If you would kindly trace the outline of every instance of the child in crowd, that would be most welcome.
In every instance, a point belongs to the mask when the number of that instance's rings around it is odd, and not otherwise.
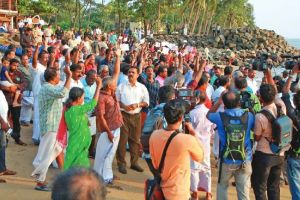
[[[0,66],[0,85],[2,85],[8,87],[15,85],[12,80],[10,76],[8,71],[9,63],[10,63],[8,58],[4,57],[1,60],[2,66]],[[21,105],[18,103],[18,99],[20,95],[20,90],[17,90],[15,94],[14,101],[13,100],[13,105],[14,107],[19,106]]]

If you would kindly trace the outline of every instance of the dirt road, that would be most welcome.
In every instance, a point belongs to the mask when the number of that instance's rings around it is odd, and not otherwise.
[[[49,192],[34,191],[35,181],[29,176],[33,170],[32,163],[37,151],[37,146],[34,146],[31,140],[32,128],[30,127],[26,128],[22,126],[22,138],[28,145],[23,147],[17,145],[11,140],[7,149],[6,158],[7,162],[7,166],[9,169],[17,171],[17,176],[4,176],[8,183],[0,183],[0,200],[45,200],[50,199],[51,193]],[[116,165],[114,163],[114,172],[122,179],[116,182],[116,185],[120,186],[124,189],[122,190],[108,188],[108,200],[143,200],[143,192],[144,182],[146,178],[150,177],[150,173],[144,161],[140,161],[141,165],[146,169],[144,173],[139,173],[128,169],[128,175],[123,175],[117,172]],[[281,189],[281,200],[290,200],[291,198],[288,186],[283,186]],[[59,173],[58,169],[50,168],[47,175],[47,180],[51,183],[54,177]],[[236,194],[235,187],[229,185],[229,200],[236,200]],[[213,168],[213,195],[216,194],[217,173],[216,168]],[[254,199],[252,189],[251,191],[251,199]]]

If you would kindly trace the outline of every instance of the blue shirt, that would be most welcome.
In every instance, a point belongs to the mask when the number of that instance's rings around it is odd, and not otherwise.
[[[86,79],[86,78],[82,79],[81,80],[81,81],[84,87],[83,90],[84,88],[84,102],[87,103],[91,102],[94,96],[96,89],[96,83],[92,84],[91,86],[87,84]]]
[[[7,81],[7,79],[5,75],[5,71],[6,72],[9,70],[4,66],[1,67],[0,65],[1,72],[0,70],[0,81]]]
[[[222,152],[226,146],[226,135],[223,123],[219,112],[215,112],[217,113],[210,113],[208,114],[208,118],[211,122],[216,124],[220,140],[220,152]],[[248,126],[246,132],[245,140],[245,144],[246,162],[248,161],[251,162],[252,160],[252,146],[250,134],[251,130],[254,126],[254,123],[255,119],[252,113],[248,112]],[[233,116],[238,116],[238,117],[243,115],[245,111],[244,110],[239,108],[234,108],[236,109],[225,109],[225,113],[228,115]],[[242,161],[236,160],[234,161],[230,159],[225,159],[224,157],[223,162],[223,163],[228,164],[241,164],[244,162]]]
[[[117,85],[119,86],[119,85],[123,83],[127,83],[128,81],[128,76],[123,74],[124,73],[120,72]]]
[[[186,74],[185,75],[185,81],[184,85],[186,86],[192,81],[193,77],[193,70],[188,70]]]

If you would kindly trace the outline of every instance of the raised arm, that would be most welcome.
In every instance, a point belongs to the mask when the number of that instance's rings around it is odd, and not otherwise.
[[[139,70],[139,74],[142,74],[144,68],[145,62],[145,56],[144,58],[145,49],[144,48],[146,47],[143,46],[140,53],[140,59]]]
[[[38,61],[38,56],[40,47],[40,43],[37,44],[33,57],[32,63],[32,67],[35,69],[36,69]]]
[[[84,46],[84,44],[85,43],[81,42],[78,47],[78,51],[76,51],[74,59],[74,63],[72,64],[77,64],[79,61],[80,56],[80,52],[81,52]]]
[[[183,58],[180,52],[179,52],[178,56],[179,60],[179,62],[177,70],[181,72],[183,75]],[[189,67],[188,65],[187,67]]]
[[[118,80],[118,79],[120,72],[120,63],[121,51],[120,49],[116,49],[118,50],[114,51],[114,53],[116,57],[115,63],[114,65],[114,69],[113,76],[112,76],[114,81],[117,82]]]
[[[293,77],[298,71],[299,73],[299,67],[297,64],[296,67],[295,65],[291,71],[291,73],[285,84],[283,88],[283,91],[281,92],[285,93],[289,93],[291,85],[293,79],[292,75]]]
[[[99,76],[98,78],[97,76],[96,81],[96,83],[97,85],[95,93],[93,99],[96,101],[98,101],[100,92],[100,90],[102,87],[102,81]]]
[[[205,68],[206,64],[206,60],[201,59],[199,62],[199,57],[197,57],[195,68],[198,69],[199,69],[194,75],[193,80],[198,83],[203,73],[203,69]]]

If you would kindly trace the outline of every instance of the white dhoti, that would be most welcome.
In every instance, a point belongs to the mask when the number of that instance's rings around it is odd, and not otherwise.
[[[47,133],[41,137],[41,139],[37,154],[33,162],[34,170],[32,173],[32,176],[36,177],[37,181],[39,182],[43,182],[46,180],[46,176],[48,169],[50,165],[62,151],[63,150],[56,140],[56,137],[57,133],[55,132],[49,132]]]
[[[96,134],[97,133],[96,126],[96,116],[91,117],[87,118],[89,119],[89,125],[90,131],[92,136]]]
[[[20,116],[20,120],[21,122],[30,123],[31,119],[32,119],[33,109],[33,105],[30,105],[22,103],[21,111]],[[30,94],[32,98],[32,92],[30,91],[24,91],[23,93],[23,97],[26,96],[30,96]]]
[[[197,190],[204,191],[211,194],[211,172],[210,153],[210,137],[205,137],[207,138],[200,138],[202,144],[204,148],[204,158],[203,162],[199,163],[200,162],[191,161],[191,191],[194,192],[199,191]]]
[[[38,96],[37,96],[35,97],[34,98],[34,113],[33,118],[34,116],[33,121],[33,132],[32,139],[36,141],[39,141],[40,140],[40,136],[39,119],[39,111]]]
[[[220,143],[219,138],[218,132],[216,129],[214,136],[213,151],[214,157],[217,158],[219,157],[219,141]]]
[[[95,161],[94,165],[94,169],[97,173],[103,177],[105,183],[108,183],[113,181],[113,174],[112,165],[114,157],[115,156],[119,141],[120,137],[120,128],[117,129],[112,131],[114,138],[113,142],[112,144],[109,140],[106,132],[101,133],[97,143]]]

